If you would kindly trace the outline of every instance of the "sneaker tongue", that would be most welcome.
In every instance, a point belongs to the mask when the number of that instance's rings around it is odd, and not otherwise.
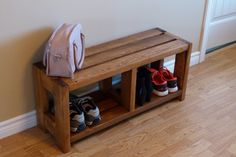
[[[83,107],[86,112],[88,112],[92,109],[94,108],[88,103],[84,103],[86,104],[83,104]]]

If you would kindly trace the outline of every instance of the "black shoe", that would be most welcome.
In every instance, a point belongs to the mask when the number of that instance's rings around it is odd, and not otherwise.
[[[152,78],[152,75],[150,71],[145,67],[143,70],[143,72],[145,75],[145,86],[147,93],[146,91],[147,95],[146,93],[146,99],[145,97],[146,102],[150,102],[151,100],[153,88],[152,87],[152,80],[151,82]]]
[[[137,77],[136,93],[136,104],[139,106],[143,106],[143,105],[145,102],[146,97],[147,93],[147,91],[145,87],[145,78],[143,78]]]
[[[153,91],[151,79],[151,73],[147,68],[147,66],[143,66],[143,67],[138,68],[137,78],[136,93],[136,104],[140,106],[141,106],[146,102],[144,101],[149,102],[151,101],[152,91]]]

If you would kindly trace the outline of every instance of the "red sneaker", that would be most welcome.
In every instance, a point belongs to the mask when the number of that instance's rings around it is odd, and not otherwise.
[[[149,70],[152,74],[152,79],[153,89],[153,93],[157,95],[158,96],[162,96],[160,97],[168,95],[167,81],[165,79],[162,74],[158,71],[154,69],[150,68],[149,69]]]
[[[169,93],[174,93],[178,91],[177,81],[177,77],[176,77],[165,67],[164,67],[160,69],[160,72],[163,77],[164,77],[167,82],[167,85]]]

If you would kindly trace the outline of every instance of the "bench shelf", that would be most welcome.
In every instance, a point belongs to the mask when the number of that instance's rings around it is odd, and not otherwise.
[[[45,73],[45,69],[41,62],[33,64],[33,69],[37,117],[38,126],[43,130],[52,134],[55,138],[59,146],[64,153],[70,151],[71,143],[75,142],[121,122],[122,121],[127,119],[177,98],[182,101],[185,97],[186,88],[191,51],[192,44],[184,40],[158,28],[149,30],[116,40],[95,46],[86,49],[86,55],[82,70],[75,73],[74,79],[54,77],[48,77]],[[179,91],[164,97],[158,97],[153,94],[151,101],[141,106],[136,106],[135,101],[136,81],[137,69],[141,66],[148,64],[150,64],[154,67],[158,67],[162,65],[165,58],[174,55],[176,59],[175,64],[174,74],[178,79],[178,83]],[[69,105],[69,93],[77,89],[93,84],[94,83],[99,83],[99,90],[88,94],[94,98],[100,109],[102,120],[98,126],[88,127],[83,131],[76,134],[70,132]],[[117,85],[120,90],[118,93],[116,89],[112,84],[112,77],[121,74],[121,81],[119,85]],[[55,111],[54,115],[48,112],[50,95],[54,100]]]

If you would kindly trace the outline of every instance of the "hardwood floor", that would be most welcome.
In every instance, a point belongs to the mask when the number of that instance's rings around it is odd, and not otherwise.
[[[172,157],[236,157],[236,78],[236,44],[209,55],[204,63],[195,66],[190,69],[190,73],[186,98],[184,102],[175,101],[138,116],[109,129],[84,140],[74,144],[71,152],[67,154],[62,154],[55,144],[53,139],[49,135],[42,132],[37,128],[33,128],[21,133],[9,137],[4,139],[0,140],[0,157],[52,157],[56,156],[63,157],[75,157],[79,156],[84,157]]]

